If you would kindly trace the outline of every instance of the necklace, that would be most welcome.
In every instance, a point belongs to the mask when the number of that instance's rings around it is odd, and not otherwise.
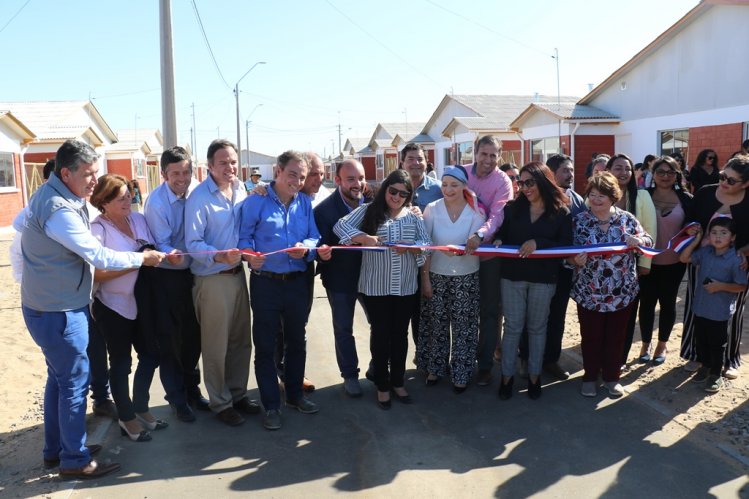
[[[110,223],[120,234],[129,239],[135,241],[135,234],[131,226],[128,218],[125,218],[126,229],[124,231],[118,224],[105,214],[102,214],[102,217]]]
[[[445,206],[446,210],[451,221],[454,222],[460,217],[463,211],[464,207],[462,206],[458,209],[453,208],[452,211],[446,204]]]

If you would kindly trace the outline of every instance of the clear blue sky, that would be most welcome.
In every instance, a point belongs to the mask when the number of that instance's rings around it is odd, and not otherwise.
[[[273,155],[291,148],[337,154],[339,117],[345,137],[369,137],[378,122],[426,121],[445,94],[557,94],[554,48],[559,48],[561,94],[581,96],[605,78],[697,4],[697,0],[631,0],[627,2],[604,0],[526,0],[519,2],[484,0],[411,0],[407,1],[301,0],[280,1],[194,0],[222,76],[211,61],[191,0],[172,0],[178,135],[181,144],[190,143],[191,103],[195,105],[198,157],[203,157],[209,141],[219,136],[236,140],[234,84],[257,61],[268,62],[255,68],[239,85],[243,148],[245,144],[244,123],[250,113],[250,149]],[[5,75],[0,81],[0,101],[91,99],[112,128],[161,127],[158,0],[3,0],[0,4],[0,59]]]

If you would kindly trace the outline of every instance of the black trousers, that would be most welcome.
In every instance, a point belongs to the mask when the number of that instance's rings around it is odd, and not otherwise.
[[[676,263],[668,265],[652,265],[650,274],[640,277],[640,299],[639,318],[641,335],[643,343],[650,343],[652,339],[655,317],[655,304],[660,303],[658,331],[658,340],[662,342],[668,341],[676,319],[676,302],[680,285],[686,269],[686,264],[680,263]]]
[[[408,328],[417,294],[403,296],[388,295],[384,296],[363,296],[371,326],[370,345],[373,373],[378,391],[388,391],[392,388],[404,386],[405,363],[408,349]]]
[[[728,340],[728,321],[715,321],[694,315],[694,326],[697,354],[697,360],[702,363],[703,367],[709,368],[711,375],[721,376],[723,361]]]

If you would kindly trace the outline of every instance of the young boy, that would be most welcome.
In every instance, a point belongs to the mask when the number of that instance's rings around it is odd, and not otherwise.
[[[708,226],[708,245],[696,249],[700,242],[702,235],[701,227],[697,226],[692,232],[696,239],[683,250],[680,256],[681,263],[691,263],[698,267],[693,306],[694,313],[695,335],[698,360],[703,366],[693,378],[694,382],[705,382],[705,391],[712,393],[718,392],[723,386],[721,375],[727,341],[727,332],[728,320],[735,311],[737,294],[747,288],[747,275],[740,267],[742,260],[733,248],[735,237],[735,223],[730,217],[720,216],[713,219]]]

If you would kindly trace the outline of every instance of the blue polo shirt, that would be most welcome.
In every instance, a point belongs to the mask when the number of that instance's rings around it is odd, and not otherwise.
[[[265,253],[293,247],[299,242],[311,250],[305,259],[292,259],[288,253],[278,253],[267,256],[261,270],[277,273],[286,273],[306,270],[308,262],[314,260],[316,247],[320,239],[320,235],[315,223],[310,197],[302,193],[296,194],[287,209],[275,192],[275,180],[268,187],[266,196],[256,195],[249,196],[242,204],[240,215],[239,248],[252,250]]]
[[[738,293],[731,293],[722,291],[714,293],[709,293],[704,289],[703,282],[707,278],[720,282],[728,283],[747,284],[747,273],[739,268],[742,260],[736,253],[735,249],[732,247],[722,255],[717,255],[714,248],[708,245],[696,249],[691,257],[691,263],[698,266],[697,279],[695,287],[695,297],[693,307],[694,315],[715,321],[728,321],[735,311]]]

